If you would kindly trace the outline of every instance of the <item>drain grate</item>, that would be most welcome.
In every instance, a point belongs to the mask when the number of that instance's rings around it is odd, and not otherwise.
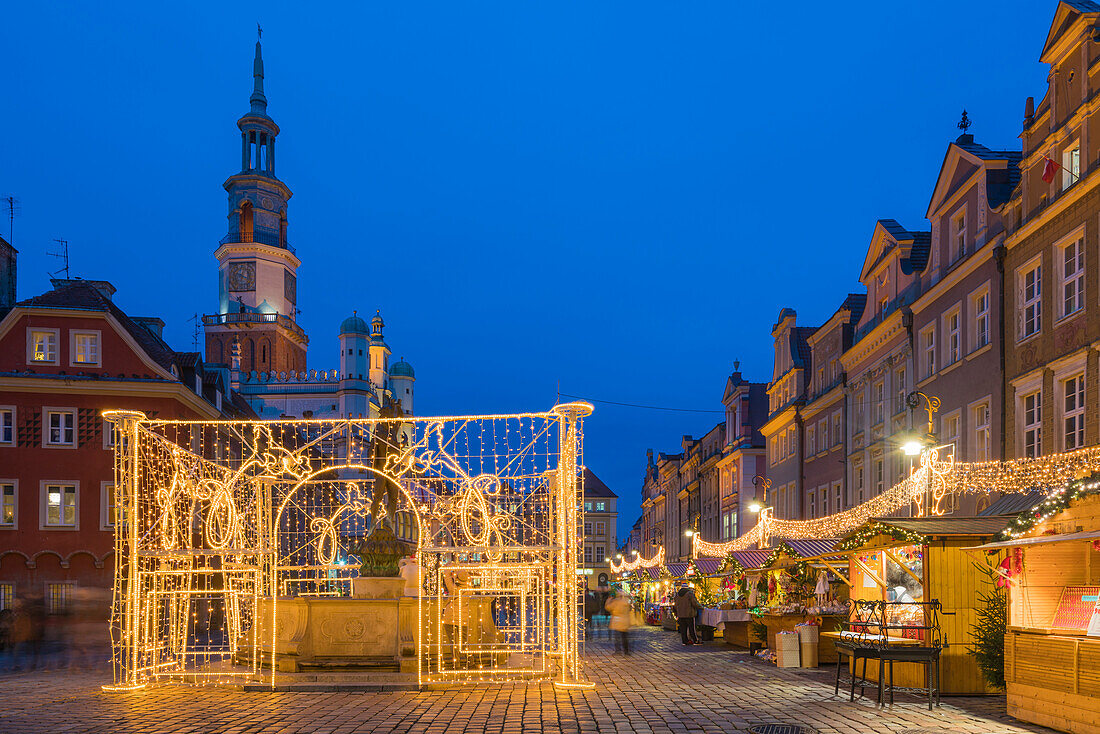
[[[759,724],[751,727],[747,730],[750,734],[816,734],[815,730],[804,726],[788,724]]]

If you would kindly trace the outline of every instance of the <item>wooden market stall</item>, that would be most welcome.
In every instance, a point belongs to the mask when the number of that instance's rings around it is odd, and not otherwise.
[[[1008,583],[1008,610],[1004,665],[1008,713],[1019,719],[1065,731],[1086,734],[1100,734],[1100,528],[1100,483],[1095,479],[1077,481],[1009,526],[1011,538],[977,547],[975,551],[999,551],[1007,554],[1000,568]]]
[[[967,652],[973,640],[972,628],[981,604],[980,594],[993,588],[992,580],[975,564],[984,562],[966,551],[975,544],[990,541],[1011,519],[1005,516],[973,517],[942,516],[921,518],[874,518],[853,531],[836,546],[837,554],[820,559],[835,568],[842,559],[847,561],[847,578],[852,600],[892,602],[927,602],[938,600],[943,607],[938,616],[939,628],[947,645],[940,656],[940,692],[946,694],[980,694],[996,692],[986,681],[975,658]],[[925,688],[926,670],[919,664],[897,665],[894,674],[895,686],[909,688]],[[890,606],[894,614],[923,616],[928,613],[926,604],[899,604]],[[867,662],[867,677],[872,680],[877,679],[879,660]],[[890,622],[917,626],[932,623],[923,619],[899,619]]]

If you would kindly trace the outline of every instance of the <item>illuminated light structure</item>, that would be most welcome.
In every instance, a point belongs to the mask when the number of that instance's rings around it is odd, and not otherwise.
[[[639,555],[636,559],[628,561],[624,559],[621,563],[616,564],[615,560],[610,561],[611,571],[616,574],[634,571],[640,568],[650,568],[663,566],[665,558],[664,547],[661,546],[653,557],[648,559],[644,558]]]
[[[402,639],[415,649],[419,684],[548,679],[564,687],[591,687],[582,670],[583,636],[578,558],[579,529],[583,521],[582,423],[593,409],[586,403],[569,403],[546,412],[499,416],[261,421],[178,421],[149,419],[139,412],[109,411],[103,415],[120,431],[115,453],[116,497],[121,519],[115,535],[116,564],[112,626],[114,690],[134,690],[154,683],[237,684],[252,682],[274,685],[279,666],[276,652],[291,620],[279,607],[285,597],[349,597],[358,571],[357,544],[383,521],[411,542],[419,565],[416,611],[400,621]],[[393,628],[371,628],[369,614],[341,620],[342,631],[357,639],[394,634]]]
[[[841,537],[873,518],[886,516],[907,505],[921,509],[927,496],[931,503],[931,515],[942,515],[949,497],[965,494],[1027,493],[1039,488],[1052,489],[1061,487],[1079,477],[1100,471],[1100,446],[1041,457],[971,463],[955,462],[949,450],[944,461],[939,459],[941,446],[921,453],[920,466],[910,476],[890,489],[866,502],[840,513],[810,520],[786,520],[774,518],[769,510],[762,511],[756,526],[738,538],[724,543],[706,542],[696,534],[693,538],[693,557],[706,556],[721,557],[733,551],[744,550],[753,546],[766,547],[771,538],[789,539],[808,538],[823,539]]]

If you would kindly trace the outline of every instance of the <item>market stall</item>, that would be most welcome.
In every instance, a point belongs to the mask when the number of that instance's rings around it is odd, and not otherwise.
[[[998,569],[1008,590],[1004,661],[1008,714],[1025,721],[1075,733],[1100,733],[1100,526],[1100,482],[1096,476],[1086,480],[1078,480],[1013,521],[999,540],[979,547],[974,550],[1007,554]]]
[[[940,657],[941,674],[940,691],[946,694],[982,694],[996,691],[985,679],[976,658],[968,652],[974,641],[973,626],[977,623],[982,594],[994,588],[992,579],[965,549],[993,538],[1010,520],[1004,516],[979,517],[873,518],[853,531],[838,544],[834,555],[818,559],[835,568],[842,559],[847,561],[847,575],[852,600],[891,602],[891,624],[912,625],[913,629],[902,635],[924,642],[917,628],[930,622],[920,617],[927,613],[927,604],[908,604],[904,602],[941,602],[938,627],[947,646]],[[906,688],[925,688],[926,672],[921,665],[898,665],[894,672],[896,686]],[[878,660],[870,660],[866,672],[872,680],[878,676]],[[867,631],[855,620],[847,620],[847,629]]]

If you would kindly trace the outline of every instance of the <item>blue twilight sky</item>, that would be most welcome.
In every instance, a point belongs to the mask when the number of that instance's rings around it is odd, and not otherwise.
[[[416,367],[419,414],[546,410],[560,391],[605,400],[715,410],[735,358],[750,379],[767,380],[772,366],[770,328],[781,306],[795,307],[803,324],[821,323],[854,287],[875,219],[890,217],[919,230],[940,162],[965,106],[979,143],[1016,149],[1026,95],[1043,96],[1047,69],[1036,61],[1057,5],[1053,0],[895,3],[431,2],[414,1],[329,7],[308,3],[8,3],[1,24],[0,193],[22,199],[13,239],[19,250],[20,299],[48,290],[51,239],[69,240],[73,275],[111,280],[124,310],[163,317],[171,346],[192,349],[192,316],[217,309],[215,246],[226,231],[224,180],[240,166],[238,119],[248,108],[256,21],[262,22],[269,112],[281,127],[277,172],[292,190],[289,236],[303,262],[299,275],[300,319],[310,335],[309,367],[336,367],[338,324],[354,310],[384,313],[389,345]],[[599,406],[587,425],[585,462],[621,496],[620,537],[637,517],[646,448],[676,452],[682,434],[702,435],[721,417],[716,413],[677,413]]]

